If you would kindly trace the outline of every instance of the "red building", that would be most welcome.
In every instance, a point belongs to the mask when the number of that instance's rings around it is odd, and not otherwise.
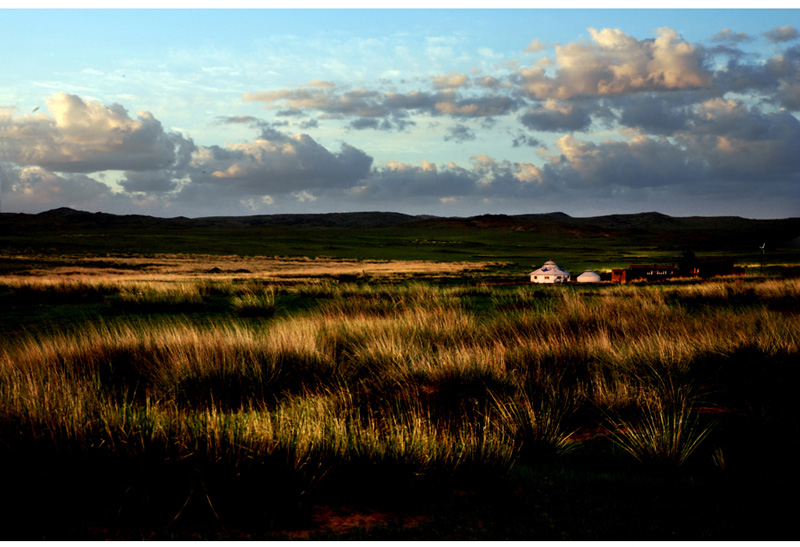
[[[736,266],[731,258],[717,258],[698,260],[692,256],[681,261],[678,267],[671,265],[631,265],[626,269],[612,269],[612,282],[623,283],[629,283],[635,281],[646,281],[650,282],[670,279],[676,277],[693,277],[708,278],[721,275],[744,275],[744,269]]]
[[[612,269],[612,282],[625,283],[640,280],[645,280],[649,282],[669,279],[678,275],[679,271],[677,267],[670,265],[631,265],[626,269]]]

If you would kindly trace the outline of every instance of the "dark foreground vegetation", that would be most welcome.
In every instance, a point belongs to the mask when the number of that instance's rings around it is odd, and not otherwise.
[[[800,282],[796,279],[738,279],[656,286],[441,286],[434,282],[339,283],[331,281],[275,285],[252,281],[161,282],[8,280],[0,284],[0,299],[6,311],[49,302],[62,312],[20,331],[7,327],[0,355],[0,440],[4,498],[10,502],[2,514],[3,539],[651,539],[796,539],[792,498],[797,489],[798,417],[795,391],[800,375]]]

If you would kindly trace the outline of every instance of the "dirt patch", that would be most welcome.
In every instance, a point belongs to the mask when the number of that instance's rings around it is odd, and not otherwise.
[[[413,528],[428,521],[430,517],[418,515],[407,515],[391,512],[382,512],[350,506],[335,507],[325,506],[316,506],[312,515],[312,528],[287,532],[287,536],[293,539],[309,539],[313,533],[332,534],[344,534],[358,529],[369,530],[380,527],[403,528]]]

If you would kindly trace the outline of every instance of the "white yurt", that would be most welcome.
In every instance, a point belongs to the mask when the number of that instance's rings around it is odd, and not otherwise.
[[[570,273],[564,270],[551,260],[548,260],[542,267],[530,273],[530,281],[533,283],[564,283],[570,281]]]
[[[587,269],[581,274],[576,278],[577,282],[582,283],[596,283],[601,281],[601,277],[590,269]]]

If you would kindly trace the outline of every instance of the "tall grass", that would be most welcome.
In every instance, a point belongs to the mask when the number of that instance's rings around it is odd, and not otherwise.
[[[90,454],[106,458],[138,458],[177,463],[190,461],[233,469],[244,476],[280,477],[297,492],[308,493],[332,475],[358,476],[370,469],[382,469],[382,477],[453,476],[461,473],[506,472],[518,461],[530,463],[580,449],[582,440],[607,427],[611,440],[639,460],[681,466],[702,452],[698,448],[714,439],[713,426],[700,412],[709,405],[746,407],[767,402],[777,388],[765,379],[771,363],[790,363],[800,355],[800,318],[778,304],[798,298],[798,282],[772,280],[743,287],[739,282],[673,287],[606,287],[584,291],[570,287],[469,289],[437,287],[423,284],[391,285],[319,284],[281,288],[254,283],[211,285],[206,281],[169,286],[133,284],[102,289],[129,306],[162,306],[179,312],[159,319],[127,316],[74,329],[20,336],[0,346],[0,439],[9,454],[34,446],[61,454]],[[229,300],[231,312],[199,324],[183,314],[187,306],[199,305],[212,295]],[[760,297],[744,306],[705,307],[700,313],[685,304],[693,298],[724,298],[752,292]],[[277,315],[268,321],[246,321],[238,316],[273,316],[279,298],[288,295],[311,302],[299,312]],[[741,387],[756,378],[761,391],[750,393]]]
[[[713,421],[702,421],[699,412],[701,402],[690,386],[675,386],[668,378],[646,389],[641,390],[636,401],[636,412],[627,414],[616,411],[607,411],[608,424],[612,431],[611,439],[618,446],[642,463],[663,467],[680,467],[685,463],[712,431],[715,425]]]
[[[274,314],[277,308],[275,293],[273,289],[261,290],[263,291],[245,293],[232,298],[232,308],[241,316],[254,317],[252,316],[270,317]]]

